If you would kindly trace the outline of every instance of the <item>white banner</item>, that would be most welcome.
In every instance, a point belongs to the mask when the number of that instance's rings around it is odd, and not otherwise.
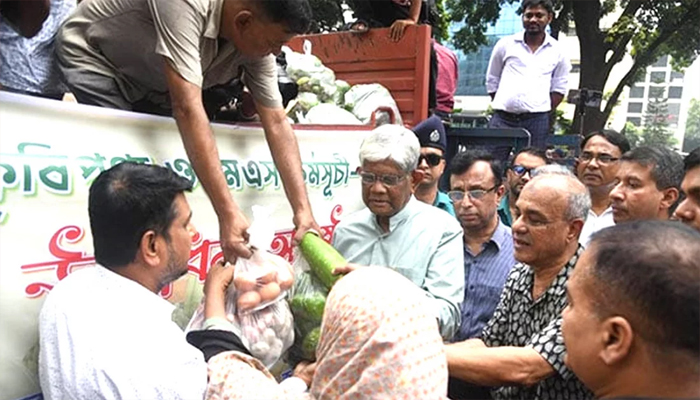
[[[91,266],[94,262],[87,206],[88,188],[99,172],[125,160],[164,165],[193,182],[195,188],[187,197],[193,211],[193,222],[198,231],[189,262],[189,274],[160,293],[182,309],[188,295],[199,289],[208,268],[220,255],[217,218],[189,163],[173,119],[32,98],[0,92],[0,400],[11,400],[34,395],[39,392],[37,373],[38,341],[38,314],[46,295],[57,282],[78,269]],[[362,207],[360,182],[357,174],[359,145],[370,129],[353,127],[297,127],[296,132],[302,158],[305,181],[316,219],[328,239],[341,216]],[[252,219],[251,206],[255,204],[274,207],[272,216],[277,234],[271,246],[274,252],[289,258],[291,254],[292,214],[284,193],[280,176],[274,165],[261,128],[257,126],[237,126],[214,124],[214,130],[226,179],[234,197],[245,213]]]

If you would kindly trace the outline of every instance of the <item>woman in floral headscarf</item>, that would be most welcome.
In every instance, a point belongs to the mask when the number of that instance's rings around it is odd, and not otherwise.
[[[353,399],[446,399],[448,374],[445,355],[435,316],[431,316],[424,306],[425,294],[411,282],[392,270],[379,267],[360,268],[338,281],[328,296],[317,351],[317,364],[309,391],[303,393],[284,382],[279,385],[258,360],[252,357],[233,351],[218,354],[210,359],[207,399],[313,399],[320,400]]]

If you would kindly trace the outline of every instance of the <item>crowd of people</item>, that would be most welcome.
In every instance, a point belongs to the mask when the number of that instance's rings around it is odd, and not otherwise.
[[[224,309],[225,294],[235,271],[222,261],[211,267],[205,283],[204,327],[185,336],[171,319],[172,305],[157,295],[162,288],[187,272],[194,218],[185,196],[192,184],[162,166],[122,163],[102,172],[90,187],[88,210],[97,266],[72,273],[51,291],[40,313],[40,383],[46,399],[202,399],[370,399],[374,398],[483,399],[700,398],[700,147],[684,158],[667,148],[651,146],[631,147],[624,135],[611,130],[594,131],[583,137],[574,169],[551,162],[544,149],[552,111],[562,100],[570,67],[557,42],[545,32],[554,15],[551,0],[523,0],[524,32],[499,40],[490,61],[486,84],[495,112],[489,126],[527,128],[534,146],[516,150],[505,163],[499,153],[470,148],[447,160],[447,137],[440,109],[412,129],[386,124],[369,133],[358,150],[363,208],[344,217],[335,229],[331,243],[349,263],[333,271],[342,277],[329,293],[314,362],[296,364],[291,377],[280,381],[248,350]],[[18,2],[1,0],[2,14],[0,64],[3,90],[56,98],[65,91],[55,74],[60,73],[79,103],[174,116],[188,155],[218,217],[225,261],[249,256],[248,222],[226,187],[203,98],[206,89],[242,78],[252,95],[292,210],[297,242],[308,230],[318,230],[303,182],[298,147],[277,89],[274,54],[294,35],[305,32],[312,20],[308,0],[88,0],[79,5],[65,0]],[[421,2],[391,0],[382,5],[399,11],[381,22],[398,39],[406,27],[419,21]],[[41,73],[6,69],[16,55],[5,42],[44,61]],[[376,19],[370,12],[364,22],[376,27]],[[444,173],[450,190],[439,190]],[[47,77],[32,81],[19,79],[24,75]],[[369,9],[381,2],[359,2]]]
[[[224,301],[234,270],[220,262],[210,268],[205,285],[205,324],[185,337],[170,318],[173,306],[156,293],[186,272],[194,221],[184,193],[192,189],[190,182],[161,166],[121,163],[101,173],[91,186],[88,206],[97,266],[73,273],[57,285],[46,300],[40,316],[40,379],[45,398],[174,398],[245,399],[432,398],[477,399],[696,398],[700,396],[700,174],[700,147],[683,160],[673,152],[649,146],[630,149],[623,136],[611,131],[598,131],[585,136],[577,169],[547,163],[539,149],[523,148],[506,168],[490,154],[479,149],[460,152],[448,163],[450,209],[442,208],[437,195],[417,199],[418,190],[439,178],[444,168],[441,150],[442,123],[426,122],[436,129],[425,135],[426,123],[412,131],[399,125],[383,125],[370,133],[359,148],[361,196],[366,207],[345,217],[336,227],[332,243],[349,263],[333,271],[344,276],[331,291],[326,304],[315,363],[299,363],[291,377],[279,382],[246,348],[235,326],[227,318]],[[612,221],[599,218],[612,210]]]

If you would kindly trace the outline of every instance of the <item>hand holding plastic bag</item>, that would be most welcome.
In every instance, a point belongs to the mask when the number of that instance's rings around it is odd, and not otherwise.
[[[239,258],[235,266],[233,282],[228,286],[225,298],[225,311],[233,333],[237,335],[252,355],[259,359],[268,367],[272,366],[293,343],[294,339],[293,318],[288,304],[284,300],[293,283],[293,271],[291,265],[283,258],[259,249],[269,246],[275,233],[268,222],[269,218],[261,214],[262,208],[254,208],[254,222],[249,229],[250,243],[255,249],[250,259]],[[185,331],[200,330],[204,328],[204,303],[202,301]]]

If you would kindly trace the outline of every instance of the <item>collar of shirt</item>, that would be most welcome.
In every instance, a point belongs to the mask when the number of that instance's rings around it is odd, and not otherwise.
[[[506,241],[511,240],[512,242],[512,236],[508,234],[509,230],[503,223],[499,217],[498,225],[492,236],[490,241],[497,245],[499,252],[504,245]]]
[[[554,39],[554,38],[547,33],[545,31],[545,38],[540,48],[544,48],[545,46],[549,46],[553,45]],[[524,29],[520,34],[514,35],[514,39],[516,42],[520,42],[524,44],[526,44],[524,39],[525,37],[526,32]]]
[[[107,268],[100,265],[95,266],[97,276],[106,283],[105,287],[113,288],[119,295],[123,297],[124,301],[135,305],[146,314],[153,313],[153,315],[163,315],[171,318],[175,306],[171,303],[151,291],[139,283],[116,273]],[[149,310],[142,310],[145,308]]]
[[[222,11],[224,0],[211,0],[209,8],[207,15],[207,19],[203,36],[210,39],[217,40],[219,35]]]
[[[497,226],[489,240],[482,244],[481,249],[481,253],[478,255],[484,254],[484,251],[489,244],[489,243],[493,243],[496,247],[497,252],[500,252],[502,248],[507,240],[512,240],[512,236],[508,235],[509,231],[509,228],[503,224],[499,217],[498,225]],[[474,256],[468,246],[464,246],[465,255],[470,257],[473,259],[479,256]]]
[[[444,192],[440,191],[438,191],[434,202],[433,205],[437,207],[442,208],[446,207],[451,204],[451,201],[448,196]]]
[[[590,209],[588,214],[588,218],[601,218],[613,213],[612,206],[610,206],[604,210],[600,215],[596,215],[595,212],[594,213],[592,209]]]
[[[510,211],[508,194],[505,194],[500,202],[497,210],[499,215],[501,218],[502,222],[508,226],[512,226],[512,216]]]
[[[575,253],[564,266],[550,284],[547,289],[538,299],[534,300],[534,304],[543,301],[551,295],[560,296],[564,293],[567,279],[573,269],[584,249],[584,248],[580,243]],[[521,264],[526,266],[526,273],[522,274],[520,279],[513,289],[521,292],[521,293],[532,301],[532,290],[534,283],[534,274],[533,270],[529,265]]]
[[[401,210],[393,216],[389,218],[389,232],[384,233],[387,234],[393,232],[396,228],[398,226],[407,220],[410,216],[414,215],[413,209],[418,206],[419,206],[419,202],[412,194],[409,200],[402,210]],[[382,228],[378,225],[376,214],[373,219],[376,228],[382,233]]]

